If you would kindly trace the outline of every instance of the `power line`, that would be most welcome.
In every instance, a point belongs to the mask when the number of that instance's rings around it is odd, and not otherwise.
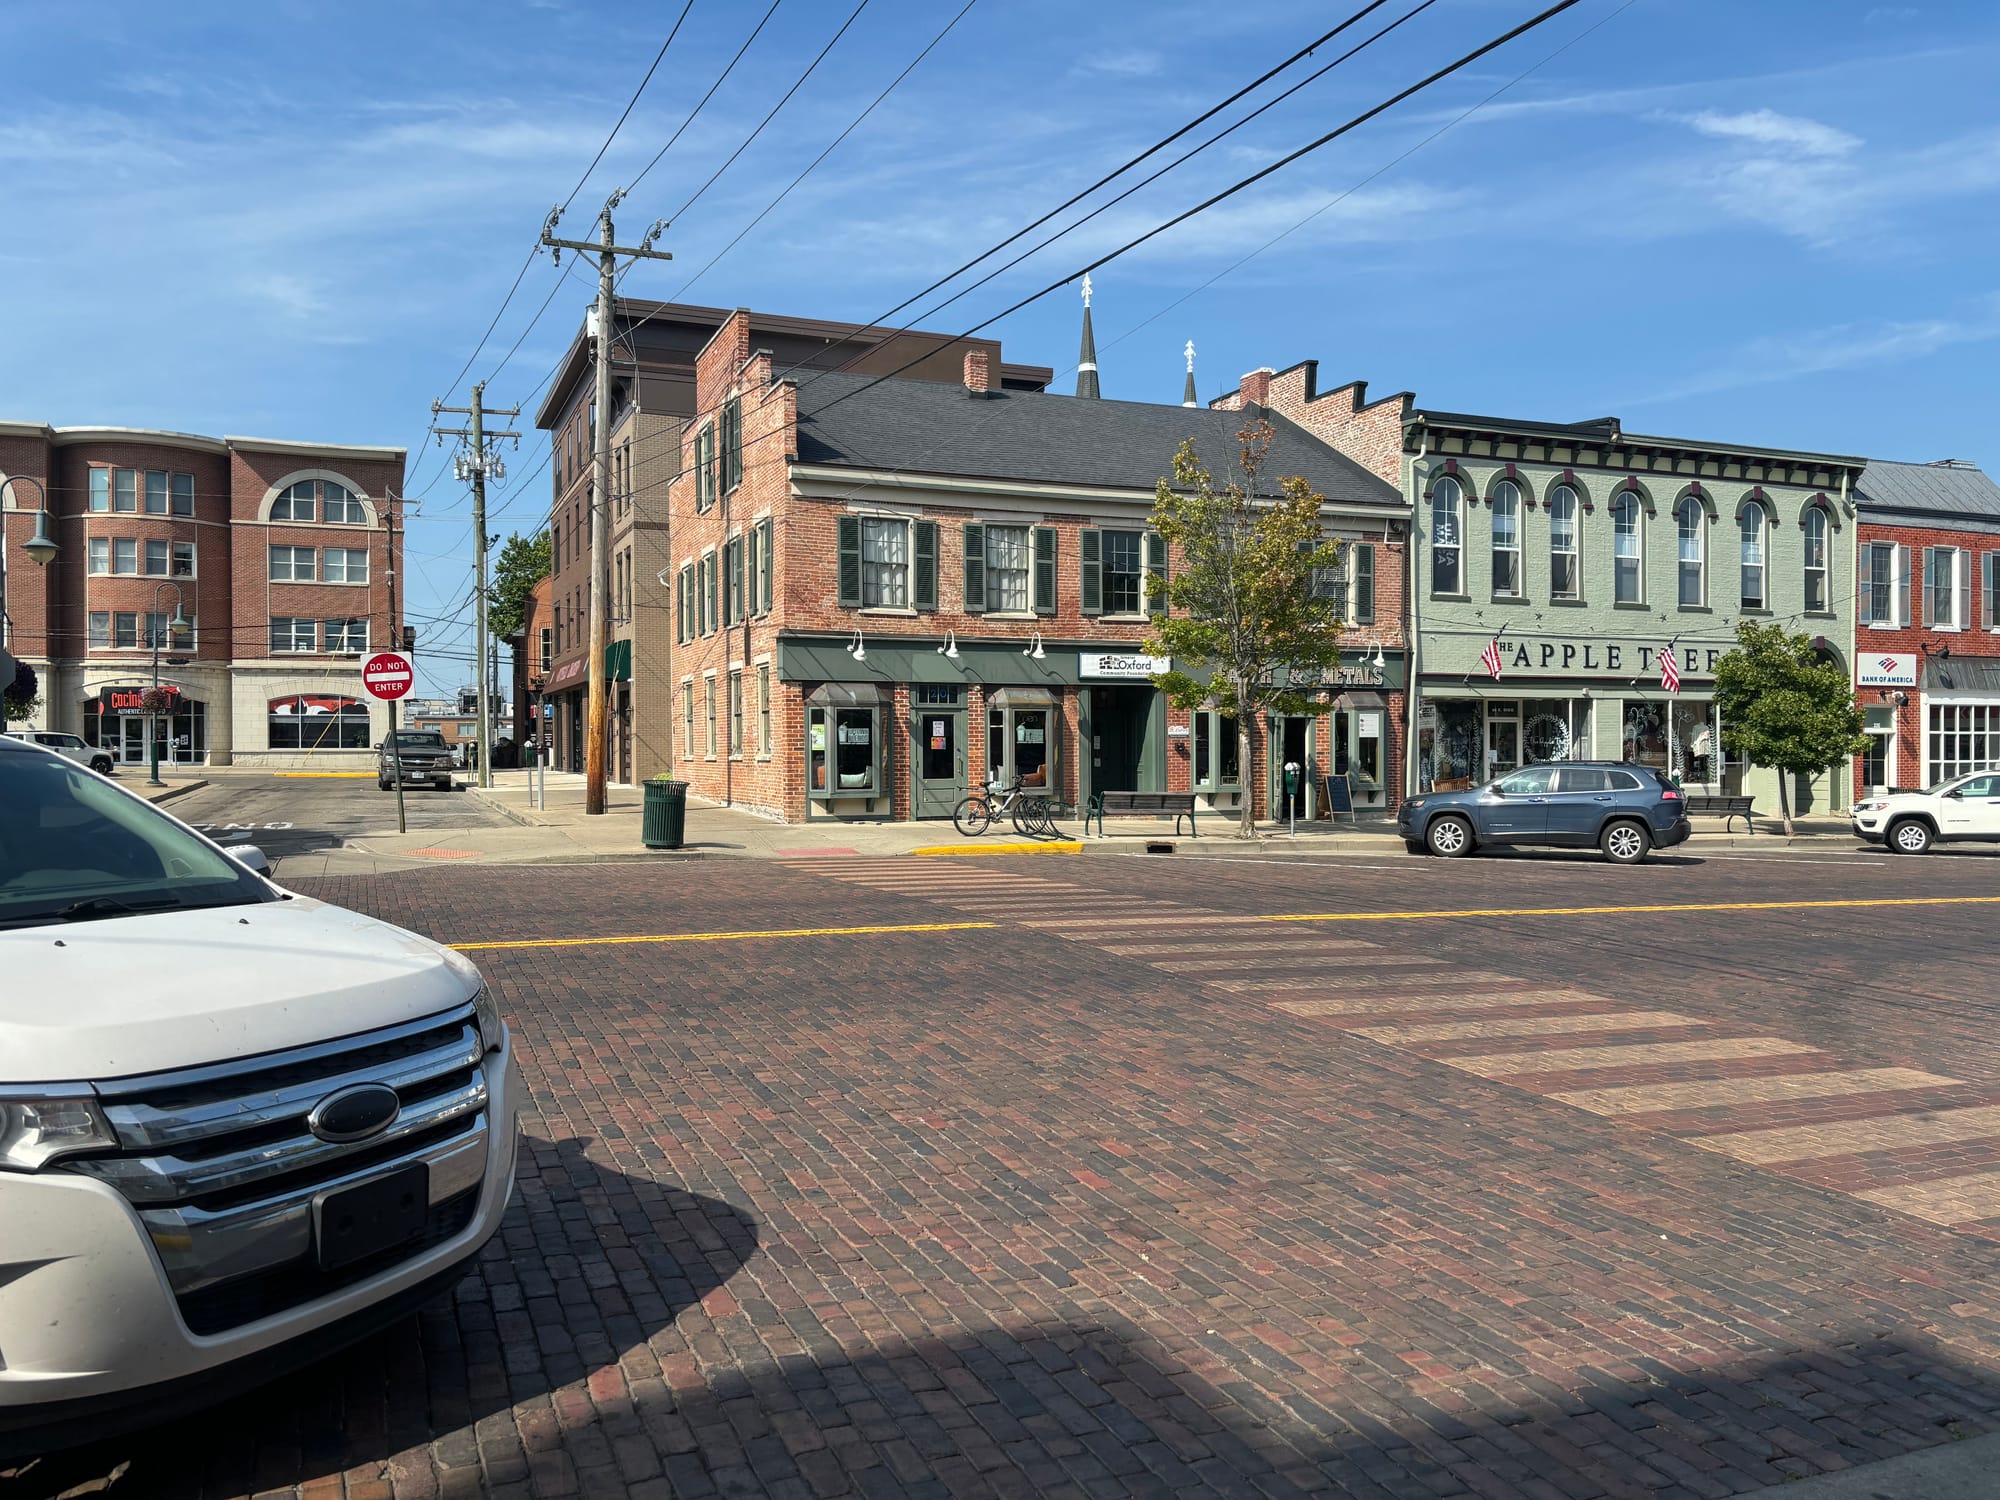
[[[679,127],[648,163],[632,180],[626,190],[628,194],[646,177],[677,141],[729,76],[783,1],[772,0],[772,4],[728,64]]]

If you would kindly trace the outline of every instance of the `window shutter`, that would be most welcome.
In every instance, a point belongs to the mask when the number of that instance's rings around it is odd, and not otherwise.
[[[1922,601],[1922,622],[1925,627],[1931,627],[1936,624],[1934,607],[1937,573],[1941,549],[1926,547],[1923,552]]]
[[[913,607],[920,611],[935,611],[938,603],[938,527],[936,521],[919,520],[914,523],[912,599]]]
[[[723,489],[725,494],[736,488],[742,481],[742,438],[740,398],[732,397],[725,405],[723,411],[724,426]]]
[[[775,554],[774,543],[774,518],[766,517],[758,525],[761,549],[760,581],[761,585],[760,609],[761,613],[769,613],[773,607],[774,589],[773,575]]]
[[[1983,614],[1984,624],[1989,628],[2000,627],[2000,552],[1985,552],[1982,557],[1983,571],[1982,584]]]
[[[736,540],[732,583],[734,608],[732,623],[747,619],[749,614],[748,571],[748,556],[751,543],[751,536],[747,533]]]
[[[1144,553],[1148,578],[1147,591],[1141,605],[1148,611],[1167,612],[1165,586],[1167,579],[1167,546],[1164,538],[1157,532],[1147,531],[1144,537]]]
[[[1968,629],[1972,627],[1971,608],[1971,554],[1966,549],[1948,549],[1949,560],[1956,570],[1955,586],[1956,606],[1953,623],[1961,629]]]
[[[1911,604],[1911,571],[1912,561],[1909,546],[1897,543],[1894,554],[1894,625],[1907,627],[1913,619]]]
[[[1372,624],[1375,618],[1374,580],[1375,554],[1374,544],[1354,544],[1353,551],[1354,600],[1354,619],[1357,624]]]
[[[684,569],[676,577],[675,599],[676,615],[676,643],[683,643],[686,639],[686,583]]]
[[[719,628],[719,557],[711,552],[704,560],[706,579],[703,598],[705,619],[704,634],[714,634]]]
[[[1874,543],[1860,548],[1858,552],[1856,575],[1856,624],[1871,624],[1870,614],[1872,595],[1871,580],[1873,576],[1872,560],[1875,550]]]
[[[1057,533],[1053,527],[1035,527],[1034,532],[1034,563],[1033,604],[1034,612],[1039,615],[1054,615],[1056,611],[1057,570]]]
[[[838,589],[837,602],[840,607],[857,608],[861,602],[861,564],[860,519],[854,516],[842,516],[837,521],[838,553]]]
[[[1096,616],[1102,614],[1102,566],[1101,561],[1102,533],[1094,527],[1081,530],[1079,537],[1080,567],[1080,610],[1084,616]]]
[[[963,552],[964,610],[968,613],[979,613],[985,611],[985,528],[982,524],[968,523],[963,526]]]

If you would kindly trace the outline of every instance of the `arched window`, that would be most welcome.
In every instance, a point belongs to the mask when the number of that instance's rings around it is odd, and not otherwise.
[[[270,517],[271,520],[314,521],[317,516],[314,480],[304,480],[291,485],[273,501]]]
[[[1458,480],[1448,475],[1437,477],[1432,490],[1431,517],[1432,573],[1432,592],[1436,594],[1457,594],[1462,592],[1461,546],[1462,542],[1462,493]]]
[[[338,482],[329,480],[322,482],[324,509],[324,518],[327,522],[359,525],[365,524],[366,514],[361,501],[353,492]]]
[[[1678,603],[1684,607],[1696,607],[1705,603],[1705,513],[1700,501],[1690,496],[1682,499],[1676,508],[1678,548]]]
[[[1616,603],[1639,603],[1643,600],[1642,551],[1639,497],[1628,491],[1615,498],[1611,506],[1614,535],[1614,595]]]
[[[1502,480],[1494,489],[1491,498],[1492,526],[1492,592],[1497,597],[1519,597],[1522,592],[1520,517],[1520,490],[1514,482]]]
[[[1806,511],[1803,518],[1804,550],[1804,598],[1806,611],[1823,611],[1827,609],[1829,552],[1828,547],[1828,516],[1824,508],[1816,504]]]
[[[1741,606],[1746,609],[1764,609],[1768,607],[1765,566],[1767,518],[1761,505],[1753,501],[1744,504],[1739,514],[1740,548]]]
[[[1579,546],[1579,506],[1576,491],[1568,485],[1559,485],[1550,492],[1548,499],[1550,543],[1551,598],[1573,600],[1580,597]]]

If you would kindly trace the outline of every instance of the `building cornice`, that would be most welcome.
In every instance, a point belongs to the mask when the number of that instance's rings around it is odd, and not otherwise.
[[[214,455],[226,454],[228,448],[225,440],[171,430],[113,426],[72,426],[52,429],[52,440],[56,446],[70,446],[83,443],[130,443],[172,447]]]
[[[1074,509],[1082,505],[1140,506],[1150,509],[1157,497],[1152,489],[1067,485],[1036,481],[996,479],[796,463],[791,466],[793,497],[837,503],[858,498],[870,490],[906,496],[923,493],[972,497],[992,503],[1014,502],[1046,509]],[[1322,514],[1392,520],[1408,516],[1408,507],[1401,503],[1370,506],[1326,500],[1322,505]],[[816,482],[844,486],[840,495],[817,494],[809,487]]]
[[[242,452],[308,456],[319,455],[335,455],[349,460],[362,459],[389,462],[401,462],[407,459],[407,449],[400,447],[323,443],[239,436],[228,436],[221,441],[231,449]]]
[[[1672,460],[1711,461],[1823,471],[1837,476],[1843,470],[1857,477],[1867,468],[1865,457],[1731,444],[1627,432],[1612,418],[1577,424],[1542,423],[1417,409],[1410,412],[1404,423],[1405,453],[1416,453],[1429,433],[1429,452],[1442,455],[1436,435],[1454,436],[1471,441],[1541,448],[1546,451],[1568,450],[1570,457],[1559,459],[1479,454],[1459,455],[1513,457],[1524,462],[1560,462],[1608,470],[1677,472]],[[1651,463],[1611,462],[1610,454],[1669,458],[1669,468],[1661,470]]]
[[[47,423],[0,420],[0,437],[20,437],[53,440],[56,430]]]

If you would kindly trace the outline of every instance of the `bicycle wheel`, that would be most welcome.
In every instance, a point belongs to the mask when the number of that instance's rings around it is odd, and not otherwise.
[[[983,796],[974,795],[963,799],[954,810],[953,820],[958,832],[965,837],[977,837],[985,832],[993,820],[990,805]]]

